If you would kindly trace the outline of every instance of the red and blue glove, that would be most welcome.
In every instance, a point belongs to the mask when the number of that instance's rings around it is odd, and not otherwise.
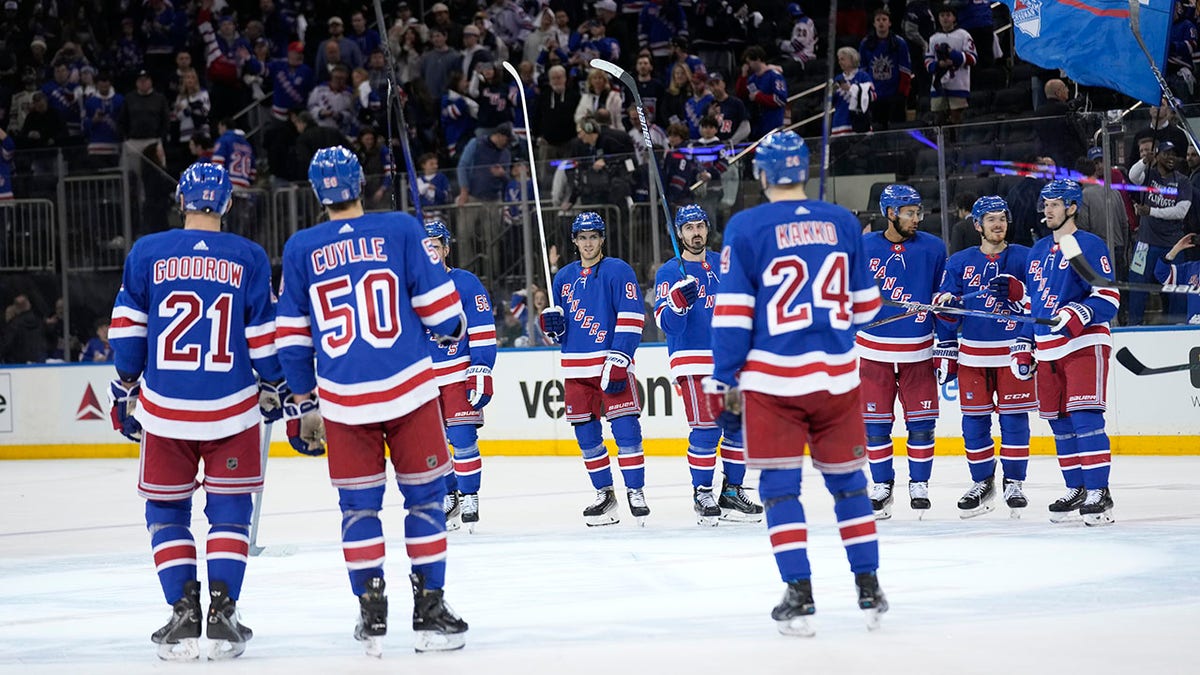
[[[703,393],[722,396],[723,408],[717,417],[716,422],[718,426],[727,437],[740,432],[742,428],[742,414],[740,394],[737,387],[715,379],[710,376],[704,378],[701,383]]]
[[[310,456],[320,456],[325,454],[325,432],[323,420],[320,414],[318,400],[314,397],[298,402],[291,398],[286,399],[283,407],[284,417],[286,423],[288,440],[294,450],[302,454]]]
[[[1092,310],[1087,305],[1076,302],[1071,302],[1059,310],[1056,315],[1058,323],[1051,328],[1051,332],[1061,332],[1072,338],[1080,335],[1092,320]]]
[[[1002,303],[1011,313],[1024,313],[1024,299],[1026,291],[1024,283],[1013,275],[1005,274],[1000,274],[990,280],[988,287],[990,294],[998,301]]]
[[[667,307],[674,313],[681,316],[686,314],[698,297],[699,291],[699,281],[694,277],[689,276],[673,284],[666,297]]]
[[[545,308],[539,316],[539,326],[542,332],[554,341],[558,342],[565,332],[566,324],[562,308],[558,306]]]
[[[473,409],[480,410],[490,402],[493,394],[493,382],[491,368],[485,365],[475,365],[469,367],[466,372],[467,400]]]
[[[1034,357],[1034,348],[1032,340],[1025,338],[1018,338],[1010,347],[1010,368],[1014,376],[1019,380],[1026,381],[1032,378],[1036,369],[1036,361]]]
[[[143,431],[139,421],[134,417],[134,413],[140,392],[140,384],[136,381],[128,384],[119,379],[115,379],[110,382],[109,397],[111,406],[110,413],[113,428],[131,441],[138,442],[142,441]]]
[[[932,351],[938,385],[944,385],[957,379],[958,363],[958,343],[954,340],[938,342]]]
[[[259,381],[259,403],[260,413],[264,422],[269,423],[277,422],[283,418],[283,401],[290,397],[291,393],[285,381],[281,380],[275,383],[264,381]]]
[[[628,370],[631,363],[630,357],[618,351],[610,350],[603,367],[600,386],[607,394],[619,394],[627,388]]]

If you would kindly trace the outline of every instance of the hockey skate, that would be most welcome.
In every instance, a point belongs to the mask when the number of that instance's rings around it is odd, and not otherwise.
[[[928,481],[910,481],[909,485],[910,503],[910,507],[914,510],[918,512],[918,520],[921,520],[925,514],[931,507],[928,490]]]
[[[1112,514],[1113,502],[1108,488],[1087,490],[1085,499],[1079,510],[1086,526],[1092,526],[1109,525],[1115,523]]]
[[[462,649],[465,645],[465,635],[469,626],[444,602],[443,589],[425,589],[423,575],[415,572],[410,575],[414,597],[413,620],[412,624],[415,637],[414,650],[419,653],[430,651],[448,651]]]
[[[714,527],[718,525],[722,510],[713,495],[711,487],[706,488],[702,487],[696,487],[693,494],[694,506],[694,510],[697,516],[697,525],[706,526]]]
[[[210,603],[207,618],[207,627],[206,634],[210,644],[208,656],[210,660],[219,660],[235,658],[244,652],[246,642],[254,636],[251,629],[241,624],[235,601],[229,597],[227,585],[219,581],[210,581]]]
[[[597,490],[595,501],[583,511],[586,525],[592,527],[614,524],[619,522],[618,507],[613,488],[610,486]]]
[[[1022,510],[1028,506],[1028,501],[1023,491],[1023,481],[1017,480],[1011,480],[1006,478],[1003,483],[1004,487],[1004,498],[1010,510],[1010,517],[1013,519],[1020,519]]]
[[[777,628],[781,634],[790,636],[811,637],[815,635],[815,630],[808,621],[808,617],[816,613],[812,592],[811,580],[805,579],[788,582],[787,588],[781,602],[772,610],[771,615],[776,622]]]
[[[873,510],[876,520],[883,520],[890,519],[892,514],[894,480],[887,481],[876,483],[872,486],[869,498],[870,498]]]
[[[857,573],[855,579],[858,590],[858,605],[865,612],[867,628],[872,631],[877,630],[880,626],[880,616],[888,610],[888,604],[885,596],[880,588],[875,572]]]
[[[635,489],[629,488],[627,491],[627,498],[629,505],[631,514],[635,517],[638,526],[644,527],[646,519],[651,512],[646,503],[643,489]]]
[[[461,528],[462,520],[462,504],[458,492],[454,491],[446,494],[443,499],[443,510],[445,515],[446,525],[446,531],[456,531]]]
[[[760,522],[763,518],[763,507],[749,499],[743,486],[730,484],[726,479],[723,483],[718,504],[721,509],[721,519],[734,522]]]
[[[387,634],[388,601],[385,593],[386,585],[384,579],[376,576],[367,581],[365,592],[359,596],[360,606],[360,616],[354,632],[355,639],[364,643],[366,654],[375,657],[382,657],[382,644],[381,637]]]
[[[1067,493],[1049,505],[1050,519],[1051,523],[1062,523],[1078,520],[1080,516],[1079,511],[1085,500],[1086,492],[1083,488],[1069,488]]]
[[[967,519],[988,513],[994,510],[995,491],[994,486],[994,477],[990,476],[983,480],[974,483],[957,503],[961,519]]]
[[[201,634],[200,611],[200,587],[198,581],[187,581],[184,586],[184,595],[172,606],[172,615],[168,623],[153,633],[151,637],[152,642],[158,645],[158,658],[169,661],[178,661],[197,660],[200,654],[199,639]]]
[[[468,532],[473,533],[478,522],[479,518],[479,498],[477,493],[472,493],[468,494],[461,494],[461,521],[468,528]]]

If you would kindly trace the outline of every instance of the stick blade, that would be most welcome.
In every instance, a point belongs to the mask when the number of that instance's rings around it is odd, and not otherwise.
[[[1082,249],[1073,234],[1066,234],[1059,242],[1060,249],[1068,260],[1073,260],[1082,254]]]
[[[510,62],[506,61],[502,61],[502,66],[514,79],[519,80],[520,76],[517,70]]]
[[[1116,354],[1116,358],[1119,363],[1128,370],[1135,375],[1142,375],[1148,368],[1138,360],[1127,347],[1121,347]]]
[[[588,63],[591,67],[599,69],[615,77],[619,78],[625,71],[615,64],[600,58],[595,58]]]

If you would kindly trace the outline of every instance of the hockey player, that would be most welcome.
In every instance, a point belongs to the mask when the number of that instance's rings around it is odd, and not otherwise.
[[[478,444],[478,429],[483,423],[483,409],[493,396],[492,373],[496,358],[496,333],[491,301],[478,277],[466,270],[445,266],[463,303],[467,318],[467,340],[441,345],[430,335],[434,372],[439,389],[439,401],[448,439],[454,451],[453,462],[454,470],[446,475],[446,493],[442,503],[448,530],[456,530],[465,522],[472,532],[478,520],[479,492],[482,467]],[[433,220],[425,223],[425,230],[443,262],[449,260],[451,232],[442,220]]]
[[[821,472],[834,503],[839,529],[859,591],[858,605],[868,613],[868,626],[874,628],[888,605],[877,581],[878,541],[862,465],[866,459],[864,426],[860,416],[859,375],[853,337],[855,328],[871,320],[881,306],[879,292],[866,270],[859,220],[843,207],[807,199],[804,189],[810,156],[802,138],[792,132],[775,132],[761,142],[754,158],[754,170],[770,203],[737,213],[728,224],[720,260],[721,281],[713,316],[713,375],[704,381],[705,392],[724,396],[723,428],[743,426],[748,467],[761,469],[760,488],[776,562],[787,590],[771,614],[782,634],[812,636],[807,617],[815,613],[808,556],[806,518],[799,498],[805,445],[810,448],[813,466]]]
[[[974,317],[962,317],[946,314],[935,324],[938,340],[933,352],[939,386],[958,379],[963,433],[972,486],[958,502],[961,517],[965,519],[992,511],[994,497],[995,449],[992,434],[991,413],[999,412],[1004,498],[1015,518],[1028,503],[1022,488],[1028,464],[1030,431],[1028,413],[1038,411],[1033,379],[1016,379],[1008,367],[1009,348],[1020,333],[1018,322]],[[1005,242],[1005,238],[1012,216],[1004,198],[984,195],[974,202],[970,216],[982,239],[980,246],[960,251],[949,258],[934,304],[998,313],[1024,313],[1024,306],[999,302],[988,293],[991,280],[1002,273],[1019,279],[1025,272],[1029,248]]]
[[[371,655],[381,655],[380,637],[387,632],[387,602],[383,570],[385,547],[379,514],[387,481],[385,441],[408,514],[404,522],[406,548],[412,563],[410,578],[414,596],[413,625],[417,652],[462,649],[468,626],[443,601],[447,539],[442,504],[450,462],[437,399],[438,393],[424,329],[428,328],[438,343],[455,343],[465,335],[467,325],[459,297],[439,255],[419,222],[410,215],[395,212],[364,214],[361,202],[363,174],[356,156],[341,145],[317,151],[307,172],[318,201],[324,205],[331,220],[296,232],[285,245],[277,325],[280,360],[293,395],[304,402],[317,389],[328,436],[330,477],[340,496],[342,544],[352,591],[360,600],[360,618],[354,633]]]
[[[225,170],[211,163],[196,163],[184,171],[176,191],[185,220],[184,228],[139,238],[125,262],[122,285],[115,302],[109,336],[119,377],[110,383],[114,428],[141,444],[138,494],[147,500],[146,517],[160,583],[173,612],[170,621],[151,636],[164,660],[197,660],[202,623],[206,621],[212,659],[240,656],[253,632],[239,623],[237,605],[246,568],[253,493],[262,491],[263,471],[260,453],[259,419],[278,420],[285,393],[274,341],[275,331],[269,260],[261,246],[221,229],[221,218],[230,205],[232,186]],[[206,543],[210,602],[207,617],[201,615],[196,546],[190,529],[192,493],[202,484],[207,494],[205,512],[210,525]],[[204,465],[203,483],[195,479],[201,459]]]
[[[1106,244],[1097,236],[1077,229],[1074,219],[1082,203],[1082,188],[1073,180],[1053,180],[1041,190],[1042,211],[1052,236],[1043,238],[1032,246],[1024,281],[1001,274],[990,283],[990,290],[999,301],[1020,303],[1027,294],[1032,317],[1055,318],[1059,321],[1054,327],[1024,323],[1021,335],[1010,348],[1010,367],[1018,379],[1031,379],[1038,364],[1036,388],[1041,418],[1048,420],[1055,437],[1056,450],[1068,492],[1049,506],[1051,522],[1077,520],[1077,512],[1088,525],[1111,524],[1113,502],[1109,491],[1110,449],[1103,416],[1106,403],[1106,385],[1111,342],[1109,322],[1115,315],[1120,301],[1117,289],[1092,287],[1075,272],[1061,254],[1058,242],[1067,234],[1073,234],[1090,265],[1111,280],[1114,274]]]
[[[572,222],[572,238],[581,258],[557,271],[550,291],[557,302],[538,315],[542,332],[561,343],[561,360],[567,421],[572,424],[593,486],[597,489],[595,501],[582,512],[587,526],[610,525],[619,521],[608,452],[602,441],[601,416],[609,421],[618,449],[618,461],[624,480],[630,512],[641,525],[650,512],[644,496],[644,460],[640,422],[641,402],[633,372],[633,355],[640,341],[644,322],[642,293],[632,268],[622,260],[603,256],[606,225],[596,212],[582,212]]]
[[[699,205],[691,204],[678,209],[675,220],[675,227],[687,276],[683,275],[674,259],[662,264],[656,275],[655,321],[666,336],[672,377],[681,389],[690,432],[687,458],[692,480],[694,508],[699,524],[715,526],[719,520],[757,522],[762,519],[763,508],[748,498],[742,485],[745,474],[745,456],[740,432],[724,437],[715,420],[722,407],[720,396],[702,393],[701,379],[712,374],[712,314],[720,281],[718,276],[719,254],[707,249],[709,226],[707,214]],[[723,464],[724,479],[718,498],[713,498],[712,489],[718,443]]]
[[[860,331],[856,338],[863,381],[862,399],[873,486],[871,499],[877,519],[891,518],[895,477],[891,436],[896,398],[900,399],[908,432],[909,493],[911,509],[922,511],[930,509],[928,490],[934,451],[934,429],[940,408],[932,351],[934,345],[933,316],[922,312],[911,317]],[[889,225],[884,232],[865,234],[863,246],[869,268],[885,299],[897,302],[930,302],[942,277],[947,251],[941,239],[917,229],[922,217],[920,193],[908,185],[888,185],[883,191],[879,203]],[[880,310],[880,319],[905,312],[903,308],[888,306]]]

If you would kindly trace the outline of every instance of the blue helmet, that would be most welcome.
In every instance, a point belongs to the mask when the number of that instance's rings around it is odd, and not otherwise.
[[[761,175],[765,176],[768,184],[803,184],[807,179],[809,164],[809,151],[802,137],[791,131],[771,132],[761,141],[756,150],[753,164],[756,178]]]
[[[584,212],[577,215],[572,224],[572,237],[583,231],[598,231],[603,237],[605,234],[606,226],[600,215],[594,212]]]
[[[1004,212],[1006,221],[1011,223],[1011,212],[1006,201],[1001,197],[994,195],[989,195],[978,198],[973,205],[971,212],[971,217],[976,224],[981,224],[985,214],[995,212]]]
[[[308,173],[308,177],[318,201],[325,206],[355,200],[360,196],[364,180],[361,165],[353,152],[340,145],[318,150],[311,161]]]
[[[1040,195],[1039,208],[1041,208],[1041,203],[1048,199],[1062,199],[1065,207],[1071,204],[1080,204],[1082,201],[1082,188],[1078,182],[1070,179],[1059,179],[1051,181],[1042,188]]]
[[[427,236],[431,238],[441,239],[444,243],[448,245],[451,239],[451,234],[447,225],[440,219],[434,219],[426,222],[424,226]]]
[[[880,196],[880,211],[886,217],[888,208],[898,209],[902,207],[912,205],[920,206],[922,202],[921,194],[911,186],[900,184],[893,184],[885,187]]]
[[[697,204],[688,204],[678,209],[675,217],[674,226],[677,231],[681,229],[685,223],[701,221],[709,226],[709,220],[707,214],[703,208]]]
[[[197,162],[188,167],[182,174],[177,187],[176,199],[183,198],[183,211],[209,212],[221,216],[226,212],[230,206],[233,187],[227,172],[222,166],[207,162]]]

